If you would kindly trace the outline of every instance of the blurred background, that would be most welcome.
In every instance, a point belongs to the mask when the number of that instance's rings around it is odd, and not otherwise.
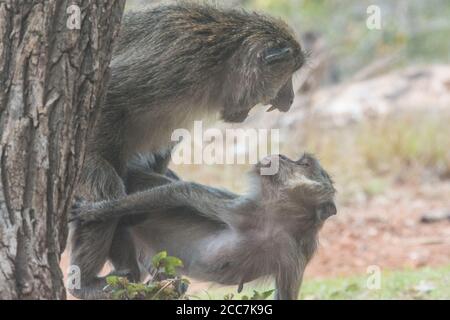
[[[285,19],[296,31],[303,47],[309,52],[309,62],[295,77],[296,101],[288,113],[266,113],[257,108],[243,126],[250,128],[280,128],[281,143],[280,152],[296,158],[304,151],[315,153],[335,180],[338,192],[338,215],[329,220],[321,232],[319,251],[307,269],[302,298],[313,299],[403,298],[422,299],[433,298],[450,299],[450,6],[448,0],[397,0],[362,0],[244,0],[240,1],[214,1],[219,5],[245,8],[264,12]],[[247,187],[243,176],[250,166],[242,165],[172,166],[185,179],[244,192]],[[381,10],[381,30],[369,30],[366,24],[369,5],[377,5]],[[193,284],[192,292],[201,296],[208,290],[207,295],[220,298],[221,292],[230,292],[236,288],[215,289],[208,284]],[[368,267],[374,265],[382,272],[380,290],[367,289]],[[127,0],[127,10],[140,10],[158,1]]]

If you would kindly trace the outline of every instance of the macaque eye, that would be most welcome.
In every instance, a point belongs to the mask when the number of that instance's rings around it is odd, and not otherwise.
[[[293,48],[269,48],[264,51],[263,56],[263,61],[267,64],[271,64],[285,60],[291,56],[293,52]]]

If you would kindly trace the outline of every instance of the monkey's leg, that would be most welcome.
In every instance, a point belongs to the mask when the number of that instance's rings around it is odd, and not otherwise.
[[[109,258],[116,272],[120,273],[131,281],[136,282],[140,281],[141,276],[137,258],[135,246],[132,237],[128,228],[119,224],[116,229],[113,239],[109,254]]]
[[[235,199],[239,197],[239,195],[225,189],[212,187],[210,186],[203,186],[208,189],[208,192],[215,195],[216,197],[229,200]]]
[[[76,288],[69,290],[75,297],[83,299],[103,299],[109,296],[102,290],[106,285],[106,280],[98,275],[108,258],[112,241],[116,227],[117,219],[111,219],[111,220],[101,224],[94,223],[90,224],[82,225],[76,222],[71,224],[70,228],[71,236],[71,266],[77,266],[80,271],[80,288]]]
[[[112,219],[101,224],[90,224],[82,225],[78,223],[74,223],[70,225],[71,241],[71,265],[77,266],[80,270],[81,276],[81,288],[72,291],[75,296],[82,298],[104,298],[102,290],[106,283],[104,279],[97,277],[108,258],[118,219]],[[117,198],[125,195],[125,188],[122,180],[111,164],[99,155],[90,155],[86,160],[82,175],[78,194],[89,200],[94,201]]]
[[[72,210],[69,221],[75,221],[78,223],[86,223],[93,222],[100,223],[107,220],[121,218],[125,217],[129,218],[136,217],[140,219],[152,214],[152,212],[161,212],[176,208],[190,208],[200,215],[227,224],[238,224],[240,220],[239,215],[232,209],[235,204],[233,199],[225,198],[215,190],[211,190],[210,187],[201,185],[196,183],[182,182],[174,182],[152,189],[146,191],[133,194],[118,200],[106,201],[95,203],[79,209]],[[250,201],[248,202],[249,210],[254,207],[254,203]]]
[[[82,281],[82,288],[79,290],[72,290],[72,294],[83,299],[104,299],[109,298],[109,294],[103,290],[106,286],[106,278],[96,276],[100,271],[107,259],[109,259],[115,270],[109,275],[117,275],[126,277],[131,281],[136,282],[140,280],[140,273],[133,240],[127,228],[121,225],[113,226],[114,220],[110,223],[90,224],[81,227],[78,225],[75,229],[74,236],[82,245],[74,245],[74,249],[72,255],[73,262],[81,264],[80,269],[89,276]],[[127,172],[127,192],[132,193],[172,182],[170,178],[154,172],[145,165],[138,169],[136,166]],[[89,248],[84,248],[82,244],[90,244],[92,241],[83,241],[83,239],[91,239],[96,244],[103,244],[104,246],[100,248],[96,248],[97,256],[84,256],[90,253],[95,253]],[[106,233],[102,235],[104,241],[100,243],[96,240],[98,233]],[[85,261],[91,261],[93,265],[85,266]],[[111,240],[111,244],[108,249],[107,245]]]
[[[131,235],[127,227],[130,224],[120,219],[115,232],[109,254],[109,259],[113,266],[116,273],[119,273],[125,276],[132,282],[137,282],[141,280],[139,265],[137,260],[135,246]],[[133,162],[132,166],[128,169],[126,179],[126,185],[127,193],[130,194],[140,191],[150,189],[155,187],[173,182],[173,180],[162,174],[156,173],[149,162],[144,158],[140,158]],[[164,164],[159,163],[157,168],[166,172],[166,168],[160,167],[165,165],[169,162],[163,159],[160,161],[165,161]],[[154,159],[159,161],[157,157]]]
[[[110,299],[109,292],[104,290],[107,286],[106,277],[99,277],[97,276],[106,261],[110,259],[116,269],[107,276],[114,275],[126,277],[131,281],[138,281],[140,277],[140,273],[138,263],[135,254],[135,249],[133,240],[125,227],[119,226],[118,227],[110,225],[116,221],[112,220],[105,223],[94,223],[81,226],[77,223],[71,224],[72,240],[71,265],[79,266],[80,272],[80,288],[70,289],[71,294],[80,299]]]
[[[75,297],[80,299],[87,300],[112,299],[111,290],[107,283],[107,277],[112,276],[124,277],[129,278],[129,272],[114,271],[103,277],[98,277],[89,281],[89,283],[83,285],[79,288],[69,288],[69,292]]]
[[[83,198],[93,202],[103,200],[117,199],[125,195],[125,186],[123,180],[119,175],[115,168],[105,159],[101,155],[95,154],[86,157],[82,172],[80,179],[77,195],[83,197]]]

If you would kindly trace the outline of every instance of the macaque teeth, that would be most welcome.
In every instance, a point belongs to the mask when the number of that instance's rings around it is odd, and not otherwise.
[[[270,107],[266,112],[270,112],[276,110],[277,108],[273,105],[271,106]]]

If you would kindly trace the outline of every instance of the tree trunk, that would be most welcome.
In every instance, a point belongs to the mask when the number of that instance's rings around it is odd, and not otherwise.
[[[67,230],[66,219],[84,156],[86,138],[92,128],[102,100],[109,74],[109,64],[111,57],[112,41],[117,35],[125,0],[80,0],[76,1],[56,0],[0,0],[0,260],[0,299],[64,299],[65,295],[62,273],[59,267],[60,257],[66,245]],[[77,16],[77,8],[81,9],[81,15]]]

